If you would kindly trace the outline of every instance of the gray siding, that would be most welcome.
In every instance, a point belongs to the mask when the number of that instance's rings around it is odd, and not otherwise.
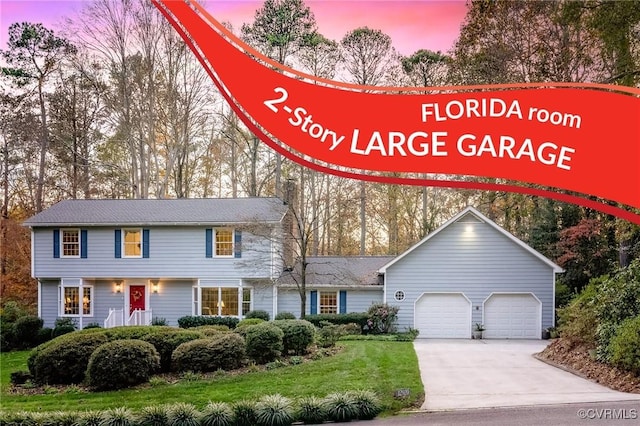
[[[271,253],[271,240],[257,237],[246,231],[242,235],[242,258],[205,258],[205,227],[150,227],[150,258],[115,258],[115,247],[114,228],[93,227],[88,229],[88,255],[87,259],[73,258],[53,258],[53,228],[35,228],[33,234],[35,251],[32,256],[35,278],[79,277],[96,278],[151,278],[155,277],[170,278],[214,277],[237,278],[268,278],[272,276],[273,259]]]
[[[383,299],[383,290],[381,286],[370,290],[342,288],[334,289],[326,289],[329,291],[334,291],[347,290],[347,312],[366,312],[372,303],[381,303]],[[293,313],[296,317],[300,318],[300,310],[301,306],[299,293],[296,289],[284,288],[278,288],[278,313],[283,312],[288,312]],[[310,314],[310,304],[311,302],[310,291],[307,291],[306,310],[306,314]],[[314,290],[323,290],[325,289],[312,289]]]
[[[40,297],[43,302],[40,307],[40,315],[44,322],[43,327],[53,327],[58,316],[58,291],[59,281],[51,280],[45,281],[43,280],[40,287],[41,291]]]
[[[269,313],[272,320],[275,316],[273,304],[274,304],[273,285],[268,281],[253,281],[249,280],[244,283],[244,286],[251,287],[253,288],[252,299],[252,310],[263,310]]]
[[[154,318],[163,318],[167,320],[167,325],[175,326],[179,325],[177,321],[182,316],[192,315],[193,309],[193,290],[194,282],[190,280],[173,280],[169,281],[160,281],[159,288],[158,294],[150,293],[150,307],[152,310]]]
[[[386,272],[386,299],[389,304],[399,307],[399,329],[413,327],[414,323],[414,304],[423,292],[462,292],[472,301],[472,324],[482,322],[482,303],[494,292],[532,292],[542,303],[542,329],[553,325],[553,291],[554,273],[551,267],[486,223],[477,223],[454,222],[388,268]],[[397,290],[405,291],[405,300],[400,302],[394,299],[394,295]],[[469,224],[474,231],[466,230]]]

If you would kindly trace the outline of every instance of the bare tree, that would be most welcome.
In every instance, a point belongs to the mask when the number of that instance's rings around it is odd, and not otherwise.
[[[375,86],[383,83],[387,70],[395,55],[390,37],[379,30],[362,27],[354,30],[346,34],[341,41],[342,62],[352,81],[357,84]],[[360,255],[366,254],[367,219],[366,210],[366,184],[363,180],[360,184]]]
[[[245,40],[271,58],[282,64],[286,64],[287,60],[299,50],[304,41],[312,36],[316,31],[316,25],[315,18],[309,7],[301,0],[266,0],[261,8],[257,10],[252,24],[244,24],[241,29],[242,35]],[[275,196],[281,196],[282,159],[281,155],[276,153],[275,186]]]

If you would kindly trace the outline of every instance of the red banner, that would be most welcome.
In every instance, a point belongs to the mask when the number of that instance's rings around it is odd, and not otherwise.
[[[194,1],[153,1],[185,39],[228,101],[253,132],[272,147],[297,162],[326,172],[384,182],[506,190],[546,196],[588,206],[640,223],[640,215],[586,198],[521,186],[462,181],[439,181],[366,175],[363,171],[402,173],[436,173],[508,179],[589,194],[640,209],[640,89],[592,84],[559,83],[433,88],[400,88],[364,87],[318,79],[275,63],[243,43],[210,16]]]

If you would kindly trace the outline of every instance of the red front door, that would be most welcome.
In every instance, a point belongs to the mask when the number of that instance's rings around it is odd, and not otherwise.
[[[130,316],[134,310],[146,310],[145,301],[145,285],[133,285],[129,287],[129,298],[130,304],[129,302]]]

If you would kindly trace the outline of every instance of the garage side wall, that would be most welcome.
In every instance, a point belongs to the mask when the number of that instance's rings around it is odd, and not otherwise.
[[[471,218],[467,222],[463,216],[459,221],[452,223],[389,267],[386,272],[386,302],[399,307],[399,330],[414,327],[414,304],[424,292],[462,292],[472,303],[472,324],[482,323],[483,301],[489,297],[491,293],[533,293],[542,303],[542,330],[553,325],[553,282],[554,274],[551,267],[509,238],[488,224]],[[401,302],[394,298],[399,290],[404,293],[404,298]]]

